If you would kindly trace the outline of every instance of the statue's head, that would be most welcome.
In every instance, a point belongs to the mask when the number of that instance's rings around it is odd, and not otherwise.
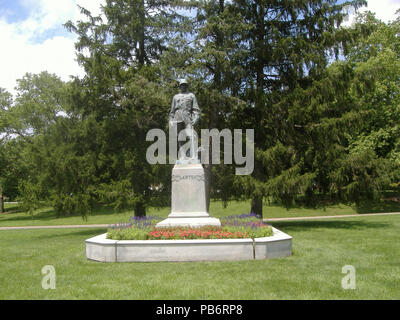
[[[183,93],[187,91],[188,85],[188,81],[185,79],[181,79],[179,82],[179,86],[181,90],[182,93],[183,91]]]

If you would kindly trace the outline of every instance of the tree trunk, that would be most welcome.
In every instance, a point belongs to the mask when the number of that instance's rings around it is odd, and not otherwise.
[[[251,206],[251,213],[256,214],[261,220],[263,217],[263,198],[261,197],[255,197],[252,199]]]
[[[146,209],[144,203],[140,202],[136,203],[136,204],[134,208],[134,215],[138,217],[145,217],[146,215]]]
[[[265,115],[263,98],[264,92],[264,58],[263,45],[265,36],[264,15],[264,6],[258,3],[257,8],[258,19],[256,27],[256,36],[257,40],[256,47],[256,64],[255,68],[256,74],[256,81],[255,104],[255,115],[257,119],[261,122]],[[263,197],[259,195],[253,195],[251,206],[251,212],[257,215],[261,220],[263,217]],[[255,177],[258,179],[262,179],[262,174],[261,170],[262,164],[255,159],[253,175]],[[255,130],[255,146],[257,146],[258,142],[264,140],[261,130]]]
[[[139,66],[140,68],[144,66],[145,60],[145,5],[144,0],[142,0],[140,8],[140,14],[139,12],[140,17],[139,36],[139,47],[138,60]]]
[[[206,190],[207,210],[209,213],[209,209],[211,197],[211,190],[212,168],[212,149],[211,151],[212,145],[210,139],[209,142],[209,157],[209,164],[204,165],[205,174],[206,180]],[[214,82],[214,86],[220,94],[222,91],[222,86],[221,82],[222,76],[222,68],[220,62],[216,61],[214,77],[213,82]],[[211,108],[210,112],[210,116],[209,129],[214,129],[217,125],[217,115],[216,108]],[[224,36],[222,32],[217,27],[216,31],[216,44],[217,48],[222,48],[224,41]],[[219,6],[218,15],[221,15],[224,10],[224,0],[219,0]]]
[[[211,195],[211,164],[212,163],[203,165],[205,173],[206,189],[206,202],[207,212],[209,212],[210,203]]]
[[[206,185],[206,198],[207,212],[209,212],[210,203],[211,199],[211,194],[212,172],[212,152],[213,152],[212,148],[211,137],[209,137],[208,145],[209,151],[209,163],[203,165],[205,171]],[[216,127],[216,113],[215,108],[211,108],[210,113],[211,111],[210,116],[209,129],[212,129]]]
[[[3,196],[2,187],[0,184],[0,213],[4,213],[5,212],[4,205],[4,201]]]

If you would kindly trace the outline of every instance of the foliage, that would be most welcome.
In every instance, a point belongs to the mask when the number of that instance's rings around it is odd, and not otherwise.
[[[363,154],[369,154],[381,163],[386,163],[385,167],[387,179],[398,183],[400,176],[400,128],[398,120],[400,115],[400,80],[398,76],[400,72],[400,41],[399,37],[400,31],[400,17],[388,24],[383,23],[376,19],[370,14],[366,14],[359,17],[359,24],[366,26],[374,30],[368,37],[361,39],[357,46],[351,50],[348,56],[348,64],[352,66],[354,74],[349,92],[359,103],[359,110],[365,115],[355,134],[349,137],[348,151],[350,155]]]
[[[353,47],[343,51],[346,59],[336,61],[322,68],[312,77],[311,71],[294,84],[290,91],[279,97],[274,97],[272,93],[268,95],[266,105],[270,99],[276,99],[271,105],[274,111],[265,115],[266,126],[261,128],[261,132],[268,133],[270,138],[266,136],[262,139],[263,143],[271,143],[270,148],[256,148],[256,158],[262,166],[264,178],[237,177],[235,183],[248,197],[252,193],[272,196],[288,207],[293,205],[299,194],[305,194],[308,203],[313,202],[317,195],[327,195],[332,199],[359,204],[364,201],[380,198],[384,190],[399,179],[399,162],[395,160],[398,147],[398,100],[398,36],[398,20],[387,25],[375,19],[371,13],[360,15],[357,24],[350,28],[338,30],[340,36],[352,37],[358,33],[358,38],[353,40]]]
[[[93,165],[97,179],[92,185],[98,201],[112,203],[119,210],[132,206],[137,216],[145,215],[148,204],[159,205],[164,203],[170,173],[159,165],[151,166],[146,160],[146,149],[149,144],[145,142],[147,132],[154,128],[166,129],[170,90],[171,86],[163,82],[159,75],[158,67],[155,63],[165,49],[167,39],[181,18],[171,7],[179,6],[178,1],[169,5],[162,1],[147,1],[119,0],[107,2],[103,9],[107,22],[103,22],[102,17],[93,17],[87,10],[81,9],[89,21],[67,22],[66,27],[80,37],[76,45],[79,63],[84,66],[87,76],[81,81],[76,79],[74,85],[77,89],[72,95],[74,112],[82,116],[83,121],[92,121],[93,125],[87,134],[91,136],[96,135],[98,139],[97,143],[88,147],[84,152],[93,153],[95,161]],[[91,55],[85,56],[87,50]]]
[[[342,29],[338,27],[345,17],[344,8],[359,8],[365,1],[348,1],[340,3],[336,1],[285,1],[281,2],[249,1],[204,1],[196,4],[196,15],[192,20],[195,41],[191,44],[192,37],[177,41],[177,48],[165,53],[166,60],[173,69],[190,74],[199,95],[199,100],[205,107],[202,126],[210,128],[255,128],[255,151],[256,158],[255,169],[251,177],[238,177],[224,165],[212,170],[216,188],[211,192],[225,201],[232,197],[253,199],[252,211],[262,216],[262,199],[266,196],[274,196],[288,206],[297,195],[309,189],[315,184],[315,173],[311,171],[303,155],[306,148],[304,136],[297,128],[304,125],[289,116],[293,109],[307,115],[304,104],[295,105],[301,90],[305,91],[313,86],[320,78],[332,58],[339,55],[340,50],[346,51],[357,31]],[[271,154],[276,151],[282,152],[288,155],[285,162]],[[272,160],[266,164],[264,153],[270,154]],[[309,117],[306,121],[318,121]],[[175,57],[174,61],[170,58],[169,53]],[[325,152],[319,148],[316,152]]]
[[[107,232],[107,239],[120,240],[147,240],[148,235],[148,231],[147,230],[139,229],[141,228],[129,227],[131,228],[117,229],[112,229]]]
[[[168,129],[167,118],[171,97],[177,90],[176,79],[187,76],[202,108],[200,128],[255,128],[255,168],[252,176],[235,176],[233,165],[205,166],[210,195],[227,203],[231,198],[252,200],[252,213],[262,216],[262,203],[265,198],[276,200],[288,208],[303,194],[309,204],[320,196],[356,204],[372,199],[379,199],[383,191],[400,180],[400,129],[398,120],[400,115],[400,63],[400,19],[385,24],[369,13],[361,14],[353,27],[340,27],[348,9],[356,9],[365,4],[363,0],[345,1],[241,1],[183,1],[107,0],[100,16],[93,16],[88,10],[81,8],[86,20],[65,23],[66,28],[77,35],[76,49],[78,61],[85,70],[85,77],[66,82],[47,72],[26,75],[18,81],[16,98],[0,88],[0,187],[5,196],[22,201],[24,209],[31,213],[42,205],[53,205],[58,215],[90,214],[96,204],[112,204],[117,211],[133,208],[136,216],[144,216],[149,206],[168,206],[170,201],[170,183],[171,167],[167,165],[150,165],[146,160],[146,133],[153,128]]]

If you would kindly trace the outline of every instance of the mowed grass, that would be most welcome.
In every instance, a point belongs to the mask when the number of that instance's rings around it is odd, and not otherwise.
[[[43,208],[36,211],[32,216],[25,212],[20,212],[17,204],[6,204],[7,214],[0,214],[0,227],[15,226],[63,225],[100,224],[113,224],[123,222],[127,222],[130,216],[134,215],[133,210],[128,210],[121,212],[116,212],[110,207],[106,207],[98,208],[85,220],[79,215],[63,217],[58,217],[52,208]],[[287,209],[277,205],[269,205],[265,204],[263,210],[264,214],[264,218],[270,218],[318,216],[351,215],[351,214],[377,212],[389,212],[400,211],[400,204],[396,203],[382,203],[380,204],[372,204],[367,208],[358,208],[342,204],[329,205],[323,208],[316,208],[298,207]],[[232,201],[228,203],[227,208],[223,206],[222,202],[218,201],[212,201],[210,205],[210,214],[215,217],[222,217],[250,212],[250,201]],[[155,215],[165,219],[170,212],[170,207],[166,207],[159,209],[150,207],[147,211],[147,215]]]
[[[0,299],[182,299],[400,299],[400,216],[360,216],[354,218],[283,222],[272,224],[277,228],[293,236],[293,257],[257,261],[161,263],[102,263],[86,260],[84,240],[107,231],[103,229],[82,229],[6,230],[0,231]],[[56,271],[56,290],[44,290],[41,285],[42,279],[41,268],[46,265],[53,265]],[[353,265],[356,271],[356,290],[344,290],[340,284],[344,275],[341,268],[346,265]]]

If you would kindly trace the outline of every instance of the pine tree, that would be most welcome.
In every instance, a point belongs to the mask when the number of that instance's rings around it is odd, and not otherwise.
[[[245,193],[252,197],[252,211],[262,217],[262,200],[264,196],[274,196],[288,206],[296,195],[313,187],[315,176],[301,165],[305,161],[302,148],[304,136],[300,132],[305,123],[298,123],[291,116],[298,90],[304,89],[312,86],[315,80],[319,79],[332,57],[338,56],[340,50],[351,36],[338,28],[344,17],[344,8],[348,6],[358,8],[365,1],[347,1],[340,4],[336,1],[234,1],[236,9],[241,14],[251,27],[243,36],[242,41],[248,45],[248,54],[242,62],[248,71],[245,83],[246,89],[242,96],[243,100],[251,101],[254,106],[247,109],[253,120],[252,124],[255,129],[256,163],[252,177],[239,178],[237,184],[246,189]],[[298,106],[304,115],[306,105]]]
[[[95,188],[99,198],[106,202],[113,202],[118,209],[133,205],[137,216],[145,215],[146,206],[159,202],[169,190],[168,171],[163,167],[150,165],[146,160],[146,135],[149,130],[155,128],[167,129],[167,118],[171,85],[165,82],[160,73],[157,63],[166,47],[170,34],[176,31],[182,19],[172,8],[179,8],[181,2],[122,0],[106,1],[103,11],[106,22],[100,17],[93,17],[88,11],[81,9],[88,17],[88,22],[66,23],[67,28],[78,34],[79,38],[76,47],[78,51],[78,61],[85,67],[86,75],[84,79],[75,81],[77,90],[74,99],[75,112],[80,113],[86,121],[93,121],[95,130],[92,134],[102,135],[97,145],[90,147],[100,161],[96,162],[95,176],[99,179]],[[90,54],[85,56],[85,50]]]

